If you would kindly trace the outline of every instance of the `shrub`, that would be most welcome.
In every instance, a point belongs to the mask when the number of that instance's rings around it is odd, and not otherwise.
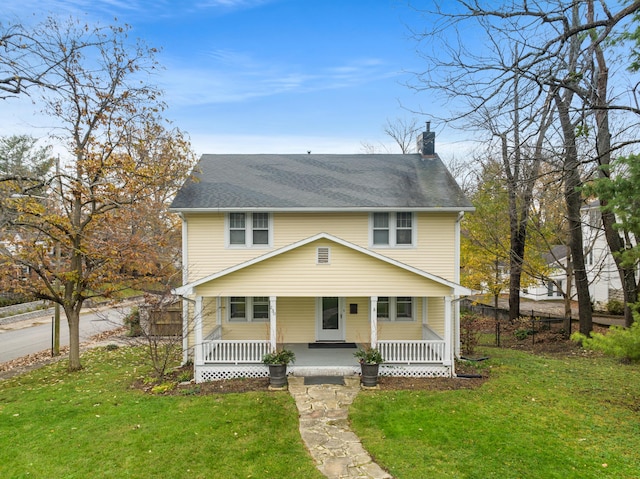
[[[369,348],[360,349],[355,352],[354,355],[360,363],[369,364],[380,364],[384,362],[384,359],[378,349],[367,347]]]
[[[530,329],[517,329],[514,333],[515,336],[517,340],[524,340],[533,333]]]
[[[292,350],[282,349],[269,353],[265,354],[263,357],[263,363],[269,365],[286,365],[295,361],[295,354]]]
[[[580,333],[574,333],[571,337],[571,339],[582,344],[584,348],[603,352],[606,355],[618,358],[627,361],[640,361],[640,318],[636,317],[636,321],[628,328],[612,326],[607,334],[593,333],[590,338]]]
[[[615,299],[612,299],[607,302],[606,307],[608,313],[615,315],[623,315],[625,307],[623,302],[619,300]]]
[[[137,337],[142,335],[142,331],[140,323],[140,313],[138,308],[134,307],[128,315],[124,319],[124,325],[128,327],[127,336],[132,337]]]
[[[469,355],[473,355],[480,339],[480,328],[478,322],[478,315],[468,311],[463,311],[460,318],[461,340],[461,348],[463,353]]]
[[[176,384],[172,382],[163,382],[163,383],[156,385],[152,387],[151,392],[154,394],[163,394],[172,390],[176,388]]]

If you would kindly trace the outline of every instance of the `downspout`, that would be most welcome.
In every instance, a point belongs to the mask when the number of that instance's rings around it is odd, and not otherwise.
[[[182,223],[182,233],[181,237],[182,243],[182,283],[183,285],[188,283],[188,266],[187,231],[187,221],[183,213],[179,213]],[[189,307],[187,301],[184,301],[185,297],[183,296],[182,308],[183,328],[182,348],[183,354],[182,361],[183,365],[187,363],[189,359],[188,348],[188,334],[189,330],[188,326],[189,312]]]
[[[454,281],[456,284],[460,284],[460,268],[461,264],[460,245],[461,241],[460,224],[464,216],[464,212],[460,211],[455,222],[454,233],[455,254],[454,257]],[[455,358],[459,358],[461,353],[460,346],[460,301],[454,301],[454,352]]]

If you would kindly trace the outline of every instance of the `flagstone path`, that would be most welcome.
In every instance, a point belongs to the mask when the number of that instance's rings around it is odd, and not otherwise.
[[[292,377],[288,379],[290,392],[294,398],[300,414],[300,433],[318,468],[327,477],[333,479],[351,479],[355,478],[370,479],[393,479],[390,475],[374,462],[362,445],[358,437],[350,430],[348,420],[348,408],[360,389],[360,379],[356,376],[344,378],[345,385],[324,384],[320,385],[304,385],[304,377]]]

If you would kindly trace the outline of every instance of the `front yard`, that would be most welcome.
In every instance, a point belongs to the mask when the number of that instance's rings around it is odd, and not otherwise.
[[[492,358],[485,364],[490,370],[490,379],[477,389],[445,391],[385,391],[359,394],[351,408],[352,427],[362,440],[366,449],[396,477],[405,479],[426,477],[478,479],[541,478],[615,478],[638,479],[640,473],[640,365],[622,365],[615,361],[579,351],[553,357],[543,357],[513,350],[489,348],[481,351]]]
[[[242,394],[198,395],[192,389],[181,395],[152,395],[133,388],[132,384],[148,375],[140,348],[121,348],[110,351],[105,348],[98,348],[83,354],[84,371],[67,374],[64,361],[0,382],[0,478],[211,478],[317,478],[321,477],[304,447],[298,431],[297,412],[293,399],[287,393],[251,392]]]
[[[64,361],[0,382],[0,478],[50,477],[71,478],[97,477],[248,478],[321,478],[299,436],[296,405],[288,393],[265,391],[265,381],[228,384],[192,385],[163,394],[151,394],[143,382],[150,372],[140,349],[125,347],[112,350],[98,348],[83,354],[84,371],[68,375]],[[422,380],[383,381],[381,391],[361,391],[350,409],[351,426],[378,463],[398,478],[450,477],[455,478],[638,478],[640,455],[640,365],[626,365],[575,349],[565,354],[544,357],[520,351],[485,348],[478,353],[492,357],[482,364],[490,379],[450,382]],[[244,393],[218,393],[230,389]]]

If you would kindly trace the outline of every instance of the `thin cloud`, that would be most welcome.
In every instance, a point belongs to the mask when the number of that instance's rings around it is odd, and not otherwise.
[[[384,62],[376,58],[357,59],[345,64],[327,67],[319,67],[312,71],[302,71],[294,65],[287,65],[257,60],[247,53],[228,50],[215,50],[205,53],[212,61],[208,68],[195,69],[190,67],[168,66],[163,75],[162,87],[166,90],[169,102],[184,106],[198,104],[243,102],[253,98],[273,96],[284,93],[305,93],[351,87],[386,78],[397,76],[398,72],[388,71]]]
[[[80,16],[102,17],[106,20],[111,20],[116,16],[126,13],[129,21],[135,20],[148,21],[150,17],[166,17],[192,14],[206,9],[208,13],[224,14],[228,12],[255,8],[272,2],[274,0],[196,0],[175,2],[171,0],[23,0],[19,2],[11,2],[3,4],[3,8],[8,16],[13,16],[25,18],[34,18],[33,12],[40,12],[44,15],[51,14],[58,14]]]

